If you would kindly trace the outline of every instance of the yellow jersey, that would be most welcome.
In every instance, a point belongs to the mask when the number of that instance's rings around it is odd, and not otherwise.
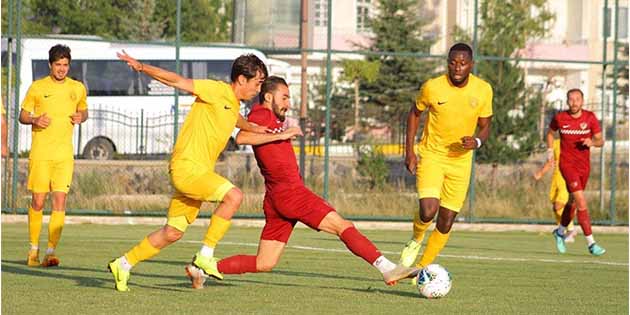
[[[230,85],[224,82],[211,80],[193,80],[193,93],[196,98],[178,136],[173,152],[171,163],[178,160],[188,160],[212,168],[218,157],[226,145],[239,117],[240,103]]]
[[[563,186],[565,185],[564,182],[565,184],[564,178],[563,178],[559,168],[560,154],[560,139],[556,139],[553,141],[554,163],[553,179],[559,184]]]
[[[86,97],[87,93],[85,86],[80,82],[67,77],[62,83],[55,82],[49,75],[32,83],[20,107],[34,116],[40,116],[45,113],[50,119],[50,124],[43,129],[32,126],[32,139],[30,159],[35,160],[58,160],[73,159],[73,151],[72,136],[74,128],[70,116],[78,111],[87,111]]]
[[[461,144],[461,138],[465,136],[473,136],[477,126],[478,117],[492,117],[492,103],[493,93],[490,84],[470,73],[467,85],[460,88],[449,83],[448,75],[444,75],[431,79],[424,83],[420,90],[416,99],[416,108],[421,111],[428,110],[428,117],[424,127],[422,137],[419,144],[420,156],[427,155],[455,158],[472,158],[472,150],[465,150]]]

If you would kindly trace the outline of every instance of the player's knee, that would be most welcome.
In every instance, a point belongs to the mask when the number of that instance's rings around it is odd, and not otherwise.
[[[257,264],[256,268],[258,272],[271,272],[276,265],[277,263],[277,261],[263,261],[261,262],[257,262]]]
[[[173,228],[168,228],[166,229],[165,230],[165,237],[168,243],[169,242],[170,243],[175,242],[182,238],[184,233],[183,232]]]
[[[31,205],[33,209],[37,211],[41,211],[43,209],[45,201],[44,200],[34,199],[33,198]]]
[[[238,207],[242,202],[243,198],[243,194],[240,189],[239,189],[235,187],[228,192],[224,198],[224,202],[232,204]]]
[[[353,228],[355,227],[353,223],[350,221],[344,219],[339,223],[338,232],[337,234],[340,235],[346,230],[349,228]]]

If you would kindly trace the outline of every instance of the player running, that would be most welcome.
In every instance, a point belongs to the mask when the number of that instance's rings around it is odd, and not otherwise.
[[[426,231],[437,214],[437,222],[417,267],[424,268],[432,262],[447,243],[453,223],[465,200],[470,179],[473,150],[480,148],[489,136],[492,113],[492,101],[493,93],[490,84],[470,73],[474,65],[472,49],[467,44],[459,43],[451,47],[448,55],[447,74],[431,79],[424,83],[408,115],[407,124],[405,165],[409,171],[417,176],[417,188],[419,200],[419,210],[415,214],[413,222],[413,238],[408,241],[401,254],[400,263],[410,267],[415,261]],[[425,110],[429,111],[419,146],[420,162],[414,151],[414,142],[421,114]],[[473,135],[479,126],[476,136]]]
[[[413,275],[416,269],[395,265],[380,253],[373,243],[358,231],[351,222],[344,219],[324,200],[309,190],[304,184],[300,175],[292,145],[290,139],[303,134],[299,127],[284,128],[285,115],[290,106],[289,91],[287,83],[282,78],[271,76],[262,85],[260,96],[261,103],[254,106],[248,117],[249,121],[272,130],[271,134],[259,134],[241,130],[236,139],[238,144],[248,144],[253,146],[255,157],[261,172],[265,179],[266,194],[263,203],[266,222],[261,234],[257,255],[236,255],[218,261],[218,271],[224,274],[238,274],[270,271],[277,265],[296,223],[301,222],[313,229],[337,235],[350,251],[375,267],[381,273],[386,284],[393,285],[399,280]],[[185,269],[195,288],[202,288],[205,280],[204,274],[191,264]]]
[[[141,261],[149,259],[159,253],[161,249],[175,242],[181,238],[189,225],[196,219],[203,201],[220,202],[213,214],[201,248],[195,255],[192,263],[206,274],[219,279],[224,278],[217,270],[214,249],[229,229],[232,217],[239,207],[243,198],[242,192],[226,179],[214,171],[215,163],[226,144],[235,126],[244,130],[254,132],[268,132],[266,128],[250,124],[239,114],[240,100],[251,100],[260,91],[260,87],[267,75],[267,69],[263,62],[253,54],[243,55],[235,60],[232,67],[230,84],[212,80],[195,80],[182,77],[175,73],[137,61],[124,52],[116,54],[134,70],[145,74],[167,85],[195,95],[196,98],[178,136],[169,166],[171,182],[175,189],[169,206],[166,225],[150,234],[124,255],[110,262],[108,266],[114,277],[116,290],[127,291],[131,268]]]
[[[567,103],[570,109],[557,113],[550,124],[547,134],[547,142],[548,148],[552,148],[555,134],[557,130],[560,135],[560,156],[559,167],[570,195],[570,199],[563,212],[561,222],[553,232],[558,253],[566,253],[565,238],[565,233],[569,224],[573,219],[576,208],[578,221],[586,238],[589,252],[595,256],[601,256],[607,251],[597,244],[592,234],[590,219],[584,192],[590,173],[590,147],[602,147],[604,143],[600,125],[594,113],[582,108],[584,102],[583,93],[580,89],[572,89],[567,92]],[[548,150],[549,159],[553,158],[552,152]]]
[[[549,149],[553,151],[553,159],[548,159],[541,169],[537,171],[534,175],[535,180],[540,180],[544,174],[552,168],[554,169],[549,193],[549,197],[552,204],[552,209],[555,216],[556,224],[559,225],[561,220],[562,214],[569,199],[569,194],[566,188],[566,184],[559,169],[560,145],[560,141],[556,139],[553,142],[553,149]],[[565,242],[570,243],[574,242],[578,231],[574,228],[573,219],[567,227],[567,234],[565,237]]]
[[[52,191],[52,209],[48,226],[48,247],[41,266],[50,267],[59,265],[60,260],[54,253],[60,239],[65,219],[65,204],[72,180],[74,163],[72,138],[74,125],[83,123],[88,117],[86,98],[87,92],[83,84],[68,77],[71,58],[71,49],[63,45],[56,45],[49,49],[49,75],[32,83],[22,103],[19,119],[20,123],[32,126],[32,140],[29,163],[28,189],[32,191],[32,202],[28,212],[28,224],[30,247],[26,262],[28,266],[40,266],[39,254],[39,239],[42,226],[44,203],[48,193]]]

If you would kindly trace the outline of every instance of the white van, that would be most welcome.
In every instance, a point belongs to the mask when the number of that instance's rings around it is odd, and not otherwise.
[[[173,88],[166,86],[142,73],[134,72],[123,62],[116,57],[116,53],[124,49],[128,54],[144,63],[175,71],[175,50],[174,46],[118,43],[96,40],[83,40],[68,38],[28,38],[21,40],[22,48],[20,96],[20,104],[32,82],[49,74],[48,57],[48,50],[57,43],[70,46],[72,58],[69,76],[82,82],[88,90],[87,100],[90,119],[76,128],[74,135],[74,147],[77,156],[89,159],[112,159],[116,154],[127,155],[153,155],[170,153],[173,145],[175,100]],[[268,65],[268,61],[263,53],[257,50],[238,47],[213,47],[181,46],[180,51],[180,67],[182,76],[197,79],[215,79],[229,82],[232,62],[241,54],[254,53]],[[180,93],[179,100],[179,125],[181,125],[194,99],[192,95]],[[18,152],[24,152],[30,149],[30,126],[20,125]],[[230,141],[227,149],[237,149],[235,141]],[[244,116],[249,107],[243,106]]]

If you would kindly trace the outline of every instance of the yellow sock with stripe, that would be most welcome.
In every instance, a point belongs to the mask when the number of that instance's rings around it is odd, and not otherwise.
[[[49,232],[48,240],[48,249],[55,249],[59,242],[63,228],[65,219],[65,211],[60,211],[53,210],[51,213],[49,222],[48,227],[48,234]]]
[[[431,226],[432,221],[427,222],[423,222],[420,218],[419,211],[416,211],[414,216],[413,225],[413,238],[417,243],[421,243],[423,241],[425,234],[426,230]]]
[[[450,233],[442,234],[436,227],[432,232],[427,244],[426,248],[417,266],[421,268],[425,267],[432,263],[437,256],[444,247],[449,239]]]
[[[43,218],[43,210],[36,211],[31,207],[28,211],[28,222],[29,238],[30,244],[32,249],[38,248],[39,243],[39,239],[41,231]]]
[[[149,259],[156,255],[161,251],[155,247],[149,242],[148,237],[145,237],[139,244],[134,247],[124,255],[126,259],[131,266],[135,266],[139,262]]]
[[[206,246],[211,248],[215,248],[218,243],[224,236],[227,232],[232,222],[223,218],[217,215],[213,215],[208,229],[203,241]]]

